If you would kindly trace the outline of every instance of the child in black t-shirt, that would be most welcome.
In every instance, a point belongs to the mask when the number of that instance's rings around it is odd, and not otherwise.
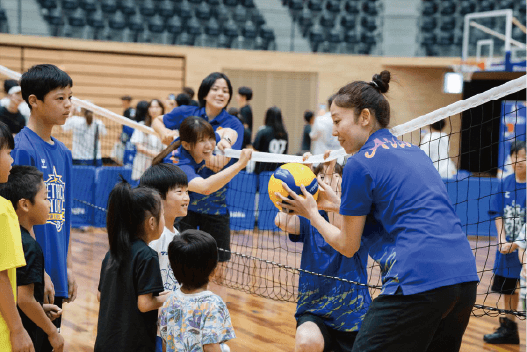
[[[43,304],[44,298],[44,257],[42,249],[35,239],[33,226],[45,224],[49,216],[50,203],[47,198],[47,190],[43,178],[43,173],[33,166],[21,166],[15,165],[12,169],[7,183],[0,186],[0,195],[11,201],[19,220],[26,266],[17,268],[18,306],[23,325],[32,339],[36,352],[40,351],[46,336],[55,352],[62,352],[64,344],[64,339],[59,333],[52,321],[61,315],[62,311],[58,306],[51,304]]]
[[[159,238],[165,226],[163,205],[159,193],[151,188],[139,188],[133,189],[123,180],[115,186],[109,197],[107,213],[107,229],[110,248],[102,263],[98,292],[98,298],[100,302],[95,352],[120,351],[151,352],[155,350],[158,309],[165,301],[167,295],[158,295],[164,291],[157,252],[148,246],[150,242]]]

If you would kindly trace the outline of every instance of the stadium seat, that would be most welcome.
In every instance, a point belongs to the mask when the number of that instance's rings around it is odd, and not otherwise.
[[[334,27],[335,22],[334,18],[334,14],[328,13],[330,12],[324,12],[320,18],[320,24],[323,28],[327,30]]]
[[[215,6],[219,6],[221,3],[221,1],[219,0],[206,0],[206,4],[207,2],[211,7]]]
[[[495,6],[494,2],[492,1],[484,0],[486,1],[481,1],[480,0],[478,8],[479,6],[478,12],[483,12],[490,11],[494,10]]]
[[[341,18],[340,23],[343,28],[347,30],[352,29],[354,29],[356,26],[356,20],[354,15],[348,14],[344,14]]]
[[[193,36],[194,38],[202,33],[202,27],[199,20],[194,17],[190,19],[185,27],[186,31],[189,35]]]
[[[448,17],[443,16],[441,19],[440,29],[443,31],[448,32],[453,31],[455,28],[456,20],[455,22],[455,17]]]
[[[340,28],[336,27],[335,27],[330,30],[326,36],[327,46],[327,52],[333,53],[337,53],[339,51],[339,47],[342,41],[342,37]]]
[[[421,26],[421,30],[424,32],[432,32],[437,27],[437,23],[436,18],[432,17],[422,17]]]
[[[340,2],[337,0],[328,0],[326,3],[326,10],[332,13],[337,14],[340,12]]]
[[[181,34],[183,32],[182,23],[179,17],[177,16],[173,16],[168,22],[166,28],[170,38],[167,42],[167,43],[174,44],[176,43],[178,38]]]
[[[179,15],[182,21],[185,23],[191,18],[193,17],[192,14],[192,8],[188,1],[184,0],[180,5],[179,10]]]
[[[311,48],[313,52],[317,52],[319,49],[320,44],[323,43],[324,39],[324,33],[321,27],[317,24],[314,24],[309,31],[309,41],[310,39]]]
[[[356,14],[360,13],[359,7],[355,1],[347,1],[344,8],[347,13],[352,14]]]
[[[223,34],[220,34],[220,35],[218,38],[217,44],[219,48],[230,48],[231,38]]]
[[[124,37],[124,30],[126,27],[126,23],[124,14],[119,9],[116,13],[111,16],[108,23],[109,25],[109,29],[107,35],[107,39],[117,41],[123,41]]]
[[[323,0],[309,0],[308,5],[308,9],[312,11],[313,12],[319,12],[323,10],[322,1]]]
[[[425,16],[430,16],[434,15],[437,11],[437,5],[433,2],[426,2],[422,3],[422,9],[421,14]]]
[[[233,20],[229,20],[223,27],[223,34],[228,37],[232,40],[234,38],[238,36],[238,29],[236,24]]]
[[[258,11],[253,13],[252,20],[257,27],[259,28],[263,25],[266,24],[266,21],[263,15]]]
[[[423,33],[421,37],[421,44],[425,46],[432,45],[436,44],[436,37],[435,33]]]
[[[52,9],[56,9],[58,6],[58,4],[56,0],[44,0],[40,1],[40,4],[43,9],[51,10]]]
[[[452,15],[454,14],[456,10],[456,6],[455,2],[447,0],[441,2],[441,9],[440,11],[441,15],[447,16]]]
[[[103,31],[105,27],[104,16],[103,18],[102,10],[99,9],[99,10],[88,15],[87,19],[87,23],[90,28],[89,29],[88,34],[89,32],[88,38],[96,40],[101,39],[101,34]]]
[[[255,40],[254,43],[254,49],[257,50],[267,50],[267,47],[265,42],[262,38],[258,36]]]
[[[289,2],[289,6],[288,6],[291,11],[299,11],[303,9],[303,1],[301,0],[292,0]]]
[[[362,32],[360,38],[361,43],[371,45],[376,44],[376,40],[375,37],[372,33],[368,32]]]
[[[356,53],[360,55],[370,55],[372,48],[372,46],[367,44],[362,43],[358,45],[357,46]]]
[[[47,13],[46,20],[47,20],[49,25],[50,25],[50,34],[53,36],[60,36],[65,23],[61,13],[60,9],[56,8],[52,8],[54,9],[49,10],[48,15]]]
[[[190,3],[196,5],[197,5],[201,4],[203,0],[188,0],[189,2]]]
[[[135,2],[132,0],[121,0],[119,3],[118,9],[125,15],[128,16],[134,15],[136,13],[136,9]]]
[[[101,10],[106,14],[114,14],[117,9],[117,1],[115,0],[102,0],[100,3]]]
[[[68,18],[69,29],[65,32],[67,37],[76,38],[84,38],[85,36],[86,16],[84,12],[79,8],[71,14]]]
[[[185,32],[183,32],[179,37],[177,43],[177,44],[181,45],[192,46],[194,45],[195,38],[191,35]]]
[[[154,16],[156,12],[156,7],[157,5],[151,0],[143,0],[141,3],[140,8],[140,12],[142,16],[148,18]]]
[[[304,8],[299,15],[297,20],[302,32],[302,34],[305,38],[309,29],[313,23],[313,17],[312,12],[308,8]]]
[[[470,13],[474,13],[476,11],[476,7],[474,3],[470,2],[463,2],[460,4],[460,8],[459,13],[463,16]]]
[[[142,16],[138,14],[136,14],[129,19],[128,23],[128,27],[130,31],[130,38],[128,38],[129,41],[134,42],[139,42],[140,35],[144,33],[145,28],[144,26],[144,22]]]
[[[76,10],[79,6],[79,5],[78,1],[74,0],[62,0],[61,5],[63,11],[72,11]]]
[[[232,7],[236,7],[238,4],[238,0],[223,0],[224,5],[227,6]]]
[[[370,16],[377,16],[378,14],[378,10],[376,5],[374,4],[376,3],[368,2],[363,2],[362,5],[362,12]]]
[[[235,9],[233,15],[233,19],[238,23],[244,23],[247,19],[247,11],[242,5],[238,5]]]
[[[377,29],[377,24],[374,18],[368,17],[362,17],[361,20],[361,28],[362,26],[363,30],[374,31]]]
[[[254,9],[256,7],[254,3],[254,0],[242,0],[241,3],[244,7],[250,10]]]
[[[253,41],[257,36],[257,29],[253,22],[249,20],[250,21],[247,21],[242,29],[242,34],[245,39]]]
[[[220,25],[227,22],[230,18],[229,13],[230,15],[230,12],[228,8],[224,5],[220,5],[220,6],[213,8],[212,13],[213,17],[214,15],[218,21]]]
[[[355,44],[359,43],[356,32],[353,30],[348,30],[350,31],[346,31],[344,37],[344,42],[348,44]]]
[[[453,44],[454,40],[454,35],[451,33],[440,33],[437,39],[437,44],[440,45],[445,46],[449,46]]]
[[[0,33],[9,33],[9,31],[8,20],[4,9],[0,8]]]
[[[211,18],[207,23],[205,27],[205,34],[211,37],[215,37],[219,36],[221,32],[220,29],[221,29],[219,25],[217,20],[215,18]]]
[[[211,15],[211,9],[209,5],[207,3],[203,2],[196,8],[195,13],[196,18],[200,20],[205,21],[209,19]]]
[[[275,46],[276,46],[275,39],[275,35],[273,31],[269,26],[265,25],[260,28],[260,36],[265,42],[266,51],[267,50],[274,50]]]
[[[159,2],[156,6],[158,14],[163,17],[167,19],[172,17],[174,15],[175,11],[173,3],[169,0],[163,0],[159,5]]]
[[[80,6],[85,12],[90,13],[88,12],[93,12],[97,10],[97,4],[95,0],[80,0]]]

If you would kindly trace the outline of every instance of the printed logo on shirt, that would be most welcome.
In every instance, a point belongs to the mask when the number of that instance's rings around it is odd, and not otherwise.
[[[62,230],[65,219],[65,184],[62,180],[62,175],[58,175],[55,167],[53,167],[53,173],[48,175],[48,178],[45,182],[47,190],[47,197],[51,204],[50,211],[47,223],[55,225],[58,232]]]
[[[41,159],[42,166],[40,166],[44,169],[47,169],[47,167],[45,163],[46,161],[46,159]]]
[[[378,148],[381,147],[384,149],[388,149],[393,148],[393,149],[410,147],[413,145],[412,144],[393,138],[389,141],[388,138],[383,138],[384,141],[382,141],[378,138],[374,139],[375,146],[370,149],[369,148],[370,152],[365,152],[365,157],[368,158],[373,158],[375,155]]]
[[[525,222],[526,213],[526,209],[521,207],[519,203],[518,205],[514,199],[511,205],[506,205],[504,208],[504,213],[503,220],[505,233],[508,241],[515,241],[519,236],[521,230]]]

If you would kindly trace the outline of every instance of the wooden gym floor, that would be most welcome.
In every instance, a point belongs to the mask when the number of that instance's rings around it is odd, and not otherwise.
[[[96,297],[101,262],[108,248],[106,232],[100,229],[91,229],[85,232],[72,231],[72,246],[74,265],[74,270],[79,288],[77,300],[73,303],[64,305],[62,333],[66,341],[66,351],[78,352],[93,351],[99,306]],[[275,301],[254,296],[235,290],[228,289],[228,306],[237,338],[228,343],[232,352],[278,352],[294,350],[295,324],[294,318],[295,304]],[[482,340],[483,335],[494,331],[497,326],[498,318],[485,316],[477,318],[472,316],[463,340],[462,352],[484,351],[509,352],[525,351],[526,325],[524,320],[519,322],[521,345],[487,345]],[[478,303],[495,306],[498,295],[485,295],[492,275],[485,273],[478,290]],[[486,255],[477,255],[478,271],[484,266],[491,269],[494,253],[489,256],[490,262],[484,264]],[[473,248],[475,241],[470,240]]]

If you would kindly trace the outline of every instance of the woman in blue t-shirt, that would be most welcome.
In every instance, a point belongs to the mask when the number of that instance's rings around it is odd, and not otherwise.
[[[208,75],[202,82],[198,91],[198,99],[201,107],[189,106],[181,106],[174,109],[170,112],[154,120],[152,124],[153,129],[159,134],[162,142],[168,145],[180,135],[180,126],[185,119],[191,116],[201,117],[210,123],[214,131],[229,128],[235,131],[240,138],[235,141],[225,135],[220,143],[228,143],[232,149],[240,150],[243,142],[244,127],[237,117],[228,114],[225,110],[231,100],[233,93],[232,85],[226,74],[215,72]],[[219,251],[219,263],[230,260],[230,221],[226,198],[228,185],[226,185],[210,195],[197,194],[195,200],[189,205],[188,214],[180,223],[179,230],[194,229],[198,228],[211,234],[215,233],[219,248],[226,251]],[[206,178],[215,174],[227,166],[231,165],[235,162],[221,155],[213,155],[206,161],[202,176]],[[223,298],[226,294],[220,293]],[[223,266],[219,265],[219,271]],[[222,241],[218,240],[221,236]]]
[[[371,82],[356,81],[340,88],[330,108],[333,121],[333,133],[348,154],[354,154],[348,159],[343,176],[341,202],[324,182],[319,184],[323,191],[319,196],[318,205],[325,210],[339,212],[344,217],[340,229],[327,222],[318,212],[317,203],[303,188],[305,199],[290,191],[291,200],[281,197],[286,204],[281,205],[308,219],[330,245],[345,256],[352,256],[359,248],[362,240],[370,249],[370,256],[380,264],[383,286],[381,293],[372,303],[355,342],[353,351],[458,351],[475,301],[478,278],[475,259],[457,216],[449,200],[446,188],[432,162],[418,147],[399,140],[386,129],[390,120],[390,106],[384,95],[389,89],[390,73],[384,70],[380,75],[374,75]],[[385,233],[362,233],[368,214],[385,228]]]

